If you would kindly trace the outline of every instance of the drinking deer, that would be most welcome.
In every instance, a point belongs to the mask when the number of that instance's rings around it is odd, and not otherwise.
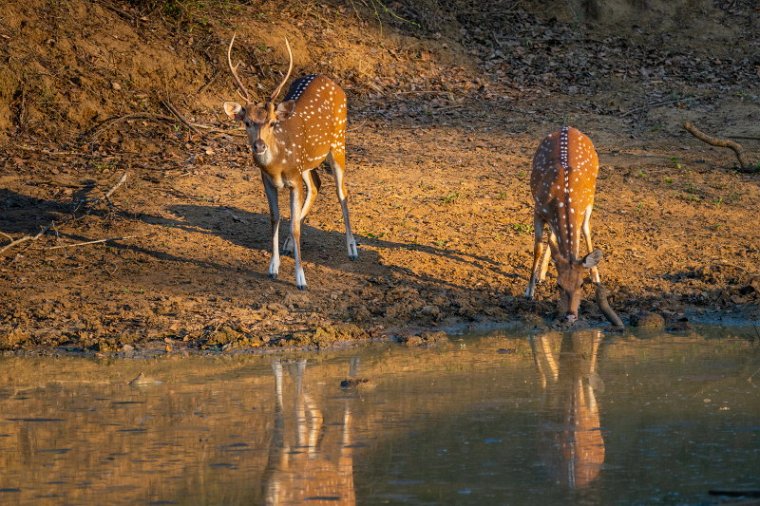
[[[568,324],[577,320],[582,286],[586,272],[591,269],[593,282],[599,286],[600,280],[597,265],[602,257],[602,252],[592,247],[590,228],[590,218],[593,207],[598,167],[598,156],[591,140],[577,129],[570,127],[564,127],[544,138],[534,155],[531,178],[531,190],[535,201],[534,220],[534,259],[531,278],[524,296],[533,299],[536,285],[545,278],[550,252],[558,271],[558,285],[560,289],[560,312],[565,311]],[[549,225],[549,252],[542,240],[545,223]],[[588,252],[586,256],[580,258],[580,247],[581,233],[584,237]]]
[[[253,104],[250,95],[237,74],[238,65],[232,66],[231,53],[235,39],[233,35],[227,51],[228,64],[245,105],[234,102],[224,102],[224,110],[228,116],[244,123],[253,152],[254,163],[260,170],[270,210],[272,241],[272,252],[268,275],[273,279],[278,276],[280,263],[279,242],[280,214],[277,195],[278,189],[288,187],[290,191],[291,217],[291,233],[282,248],[286,254],[292,249],[295,261],[296,288],[303,290],[307,287],[301,261],[300,239],[301,225],[316,199],[321,183],[316,170],[326,159],[334,177],[345,226],[348,257],[353,260],[358,258],[357,245],[351,230],[348,206],[348,196],[345,184],[345,138],[347,118],[346,94],[338,85],[325,76],[313,74],[301,77],[293,82],[282,103],[275,103],[293,68],[293,57],[289,42],[285,39],[290,60],[287,74],[265,103]],[[307,188],[304,201],[302,181]]]

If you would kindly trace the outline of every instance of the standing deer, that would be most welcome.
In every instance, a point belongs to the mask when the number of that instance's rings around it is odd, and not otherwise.
[[[343,90],[329,78],[321,75],[307,75],[293,82],[282,103],[275,103],[293,68],[293,57],[289,42],[285,40],[290,60],[288,72],[267,101],[261,104],[252,104],[250,95],[237,74],[237,66],[232,66],[231,53],[235,38],[233,35],[227,53],[228,64],[241,95],[246,101],[245,106],[234,102],[224,102],[224,110],[228,116],[242,122],[245,126],[253,152],[254,163],[260,170],[270,210],[272,238],[272,252],[268,275],[274,279],[278,276],[280,263],[279,242],[280,215],[277,192],[286,185],[290,191],[291,213],[291,233],[283,246],[284,253],[294,253],[296,286],[303,291],[307,285],[301,262],[300,239],[301,226],[317,196],[321,183],[315,169],[325,160],[329,163],[336,185],[346,231],[346,237],[349,259],[358,259],[357,245],[351,230],[344,175],[345,171],[345,137],[347,118],[346,96]],[[304,201],[302,181],[307,188]]]
[[[535,201],[534,222],[534,259],[531,278],[524,296],[533,299],[537,283],[544,280],[548,266],[549,252],[543,242],[544,225],[548,224],[550,229],[549,242],[550,250],[558,271],[558,283],[560,290],[560,312],[566,312],[567,323],[572,323],[577,320],[582,286],[586,272],[591,269],[593,281],[599,286],[600,280],[597,265],[602,257],[602,252],[592,247],[590,231],[590,218],[593,207],[598,167],[598,156],[590,139],[576,128],[564,127],[544,138],[534,155],[531,178],[531,190]],[[580,256],[581,233],[584,237],[588,253],[585,257]]]

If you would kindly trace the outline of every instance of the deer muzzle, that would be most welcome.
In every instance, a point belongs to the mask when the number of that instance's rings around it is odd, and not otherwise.
[[[266,144],[263,140],[259,139],[257,139],[257,140],[253,142],[252,147],[253,151],[256,155],[260,155],[264,154],[267,150],[268,148]]]

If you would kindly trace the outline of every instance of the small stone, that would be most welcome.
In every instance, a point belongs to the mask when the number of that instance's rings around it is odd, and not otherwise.
[[[116,83],[115,81],[111,83],[112,87],[115,91],[119,91],[123,88],[121,86],[117,81]]]

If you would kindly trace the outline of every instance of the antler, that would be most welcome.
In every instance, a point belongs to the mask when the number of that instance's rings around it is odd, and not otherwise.
[[[279,85],[271,96],[271,101],[275,101],[289,77],[293,67],[293,57],[290,45],[288,41],[287,37],[285,37],[285,41],[286,45],[289,55],[289,66],[288,71],[285,77]]]
[[[238,92],[242,98],[248,102],[250,102],[250,95],[248,91],[240,79],[237,73],[237,69],[240,63],[234,66],[232,65],[231,56],[231,51],[235,40],[236,34],[233,34],[230,44],[228,48],[227,55],[228,64],[237,85],[243,93]]]

